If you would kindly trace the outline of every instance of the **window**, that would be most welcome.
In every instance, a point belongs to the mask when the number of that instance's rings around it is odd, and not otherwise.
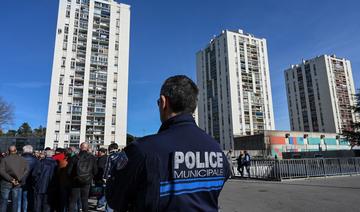
[[[70,10],[68,8],[66,11],[66,17],[69,18],[70,16]]]
[[[118,66],[118,56],[115,56],[114,60],[115,58],[115,61],[114,64],[115,62],[114,66]]]
[[[59,88],[58,94],[63,94],[63,85],[60,85]]]
[[[67,42],[64,42],[63,45],[63,50],[67,50]]]
[[[59,85],[63,85],[64,83],[64,76],[60,76],[59,83]]]
[[[62,103],[60,102],[58,102],[57,107],[57,113],[61,113]]]
[[[61,67],[65,67],[66,58],[64,57],[62,57],[61,66]]]
[[[75,67],[75,59],[73,57],[71,60],[71,68],[74,69]]]
[[[119,42],[117,40],[115,44],[115,49],[116,51],[119,50]]]
[[[113,115],[112,118],[112,125],[115,125],[116,121],[116,116]]]
[[[64,28],[64,33],[68,34],[69,29],[69,25],[67,23]]]
[[[65,132],[68,133],[69,133],[70,127],[69,123],[68,125],[67,123],[65,126]]]
[[[73,93],[73,87],[69,87],[68,94],[68,95],[72,95]]]
[[[114,73],[114,82],[116,83],[117,82],[118,74],[116,73]]]
[[[67,113],[71,113],[71,103],[68,103],[67,108]]]

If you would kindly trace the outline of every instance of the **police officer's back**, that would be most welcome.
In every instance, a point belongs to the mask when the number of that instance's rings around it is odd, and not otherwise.
[[[166,80],[161,89],[160,96],[158,103],[162,126],[157,134],[142,138],[126,147],[125,151],[128,157],[128,163],[122,170],[116,171],[108,182],[106,195],[111,208],[120,211],[184,211],[188,212],[195,211],[218,211],[218,197],[223,186],[229,175],[228,161],[219,146],[218,142],[197,127],[192,115],[196,107],[198,90],[195,84],[185,76],[175,76]]]

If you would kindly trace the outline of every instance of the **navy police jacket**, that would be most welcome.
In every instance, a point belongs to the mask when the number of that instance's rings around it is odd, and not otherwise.
[[[193,118],[190,114],[183,114],[171,118],[163,123],[157,134],[144,137],[132,143],[124,149],[129,161],[123,169],[114,171],[107,183],[106,196],[110,207],[118,211],[182,211],[186,212],[197,211],[205,211],[207,212],[218,211],[218,198],[225,182],[229,176],[229,164],[217,141],[197,127]]]

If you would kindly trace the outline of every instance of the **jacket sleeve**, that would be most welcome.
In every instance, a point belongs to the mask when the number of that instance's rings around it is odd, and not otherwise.
[[[95,157],[93,157],[93,176],[96,176],[98,172],[98,168],[97,161]]]
[[[139,192],[146,182],[145,163],[145,157],[143,153],[139,150],[135,144],[131,144],[125,148],[125,152],[127,156],[128,160],[127,164],[123,168],[119,170],[114,171],[114,173],[107,182],[106,191],[106,198],[111,208],[120,212],[124,211],[128,211],[130,207],[138,205],[136,201],[136,196]]]
[[[106,160],[105,166],[104,168],[104,172],[102,177],[104,178],[102,179],[108,179],[109,174],[110,170],[110,163],[109,165],[110,161],[110,155],[109,155]]]
[[[10,182],[11,182],[11,180],[15,179],[9,175],[6,170],[6,160],[4,159],[2,159],[0,163],[0,173],[1,177]]]

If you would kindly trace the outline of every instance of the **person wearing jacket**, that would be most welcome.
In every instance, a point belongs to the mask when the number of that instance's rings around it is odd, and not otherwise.
[[[117,144],[115,143],[113,143],[108,146],[108,150],[109,154],[107,158],[107,159],[103,175],[103,178],[105,182],[110,178],[111,178],[112,173],[117,170],[120,170],[127,164],[128,160],[128,159],[124,151],[119,151],[119,148]],[[105,211],[108,212],[112,212],[113,210],[106,202],[105,205]],[[106,201],[106,196],[105,199]]]
[[[28,165],[25,159],[18,155],[17,154],[17,150],[15,146],[10,146],[8,149],[9,155],[2,159],[0,165],[0,177],[1,175],[0,190],[1,195],[0,198],[0,211],[7,211],[7,205],[9,197],[10,191],[12,194],[12,211],[17,212],[19,208],[18,199],[21,198],[21,187],[25,182],[25,178],[28,172]]]
[[[55,196],[57,191],[56,182],[55,171],[57,167],[57,163],[52,157],[55,153],[51,150],[45,150],[45,158],[41,160],[33,170],[34,185],[35,201],[35,212],[43,212],[54,211],[55,209],[56,200]]]
[[[157,134],[144,137],[128,145],[124,150],[128,159],[127,164],[122,168],[113,172],[108,180],[105,194],[110,207],[119,212],[132,211],[171,211],[196,212],[200,211],[213,212],[218,212],[218,198],[225,182],[229,177],[230,171],[228,162],[217,141],[207,134],[196,125],[193,116],[197,103],[198,88],[192,80],[182,75],[168,78],[161,87],[160,97],[157,101],[162,124]]]
[[[70,187],[70,180],[67,174],[68,161],[69,155],[67,149],[57,148],[55,152],[55,154],[52,158],[56,161],[58,165],[56,170],[57,188],[58,191],[56,195],[57,200],[58,200],[56,205],[57,211],[63,212],[67,210],[68,206],[68,202],[70,191],[69,193]]]
[[[237,159],[237,169],[240,174],[241,178],[242,176],[243,178],[244,168],[243,153],[241,152]]]
[[[97,173],[96,157],[89,153],[89,143],[83,142],[80,146],[80,151],[78,155],[74,157],[70,160],[68,170],[68,174],[72,180],[71,185],[70,197],[69,204],[69,211],[75,211],[77,201],[80,197],[81,202],[82,212],[88,212],[88,199],[91,185],[93,178]]]
[[[105,198],[103,189],[105,185],[105,180],[104,182],[103,176],[105,168],[108,155],[107,154],[107,150],[104,148],[100,148],[98,152],[97,163],[98,171],[96,175],[94,177],[95,186],[102,188],[102,190],[101,195],[97,197],[97,210],[101,210],[105,209],[106,204],[106,200]]]
[[[39,162],[37,158],[34,156],[33,151],[33,147],[30,145],[25,145],[23,148],[23,152],[22,157],[27,161],[29,170],[28,173],[25,178],[25,183],[22,187],[22,203],[21,208],[22,206],[22,211],[27,211],[31,212],[34,211],[34,197],[35,199],[33,186],[34,180],[33,176],[32,176],[34,168],[37,166]]]
[[[244,151],[244,165],[246,169],[249,179],[250,177],[250,172],[251,162],[251,158],[248,152],[246,151]]]

